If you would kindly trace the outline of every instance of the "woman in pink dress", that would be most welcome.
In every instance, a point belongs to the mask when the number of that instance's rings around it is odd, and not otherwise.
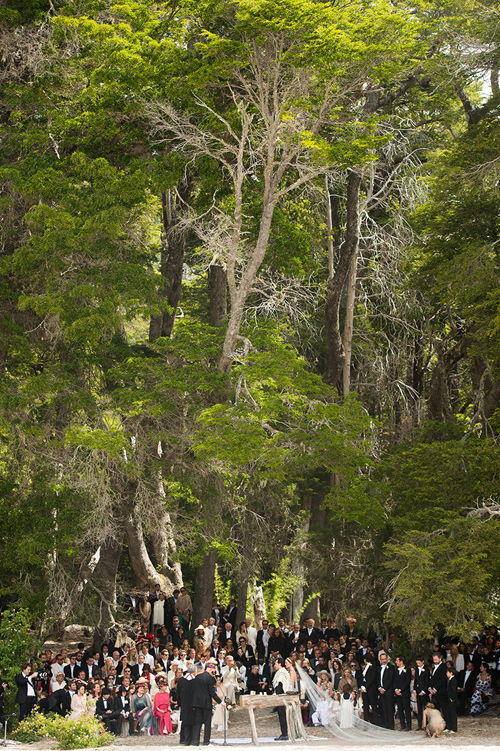
[[[172,733],[170,698],[167,682],[162,678],[157,682],[158,690],[154,697],[153,713],[158,721],[160,735]]]

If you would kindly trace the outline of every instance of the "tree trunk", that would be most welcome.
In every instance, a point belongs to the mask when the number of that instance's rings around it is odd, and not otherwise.
[[[222,326],[227,316],[227,284],[226,273],[223,267],[217,263],[209,267],[208,276],[210,305],[209,314],[209,321],[211,326],[218,327]]]
[[[306,572],[302,555],[295,556],[292,562],[292,569],[294,574],[300,576],[301,582],[293,592],[290,598],[289,613],[289,617],[294,623],[299,621],[304,603],[304,590],[306,579]],[[309,492],[301,497],[301,510],[304,521],[300,530],[300,536],[303,541],[307,540],[310,526],[312,497]],[[306,542],[302,542],[301,547],[303,552],[307,544]]]
[[[204,554],[202,563],[198,567],[196,572],[195,585],[193,599],[193,611],[191,623],[191,633],[200,624],[203,618],[209,618],[211,614],[214,594],[214,586],[215,570],[217,559],[217,553],[214,551],[209,551]]]
[[[176,547],[172,532],[170,521],[170,515],[166,513],[159,520],[159,524],[151,529],[149,537],[153,549],[153,553],[157,569],[165,578],[166,584],[163,590],[170,596],[175,588],[180,588],[183,583],[181,566],[178,561],[172,561],[171,555],[175,553]]]
[[[442,343],[435,344],[434,347],[437,358],[437,363],[431,378],[429,390],[429,397],[427,405],[428,419],[438,421],[453,420],[453,412],[450,401],[448,389],[448,380],[453,368],[462,358],[466,356],[468,349],[474,342],[473,338],[469,336],[463,336],[458,342],[451,347],[448,351],[444,352],[444,348]]]
[[[171,337],[175,321],[176,313],[180,300],[182,288],[182,278],[185,248],[185,228],[181,227],[171,190],[162,192],[162,214],[164,234],[160,268],[163,279],[163,287],[159,293],[160,298],[167,302],[168,308],[158,315],[151,318],[149,332],[149,340],[153,342],[160,337]],[[179,182],[177,188],[178,204],[188,200],[191,190],[193,181],[192,176],[188,175]]]
[[[131,511],[125,521],[125,532],[129,549],[131,565],[136,585],[140,588],[146,589],[152,587],[157,583],[161,584],[162,589],[169,590],[170,584],[164,575],[158,572],[151,561],[144,541],[144,537],[141,523],[136,520]]]
[[[359,170],[351,170],[348,177],[347,190],[347,218],[345,239],[340,249],[339,260],[333,278],[328,281],[325,310],[325,321],[327,337],[328,351],[327,367],[324,376],[325,382],[333,386],[339,387],[344,363],[344,350],[340,330],[340,310],[342,295],[352,262],[353,256],[357,255],[359,242],[359,198],[361,179],[361,174]]]
[[[89,583],[99,596],[99,617],[94,632],[93,651],[100,650],[102,645],[115,622],[113,614],[117,607],[116,580],[123,543],[123,532],[115,539],[111,539],[101,545],[99,559]]]
[[[237,624],[246,619],[247,606],[248,592],[249,576],[243,571],[238,580],[237,603]]]
[[[353,328],[356,289],[357,273],[357,267],[358,251],[353,254],[349,272],[348,281],[346,309],[343,337],[344,358],[343,371],[343,395],[345,396],[350,392],[352,347]]]

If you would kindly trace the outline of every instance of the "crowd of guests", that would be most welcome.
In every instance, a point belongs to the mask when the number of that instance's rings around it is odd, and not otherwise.
[[[16,679],[21,720],[38,704],[41,712],[55,712],[75,720],[85,715],[97,715],[111,733],[154,734],[181,733],[181,744],[193,744],[187,728],[195,726],[189,682],[208,672],[216,683],[207,707],[217,707],[212,723],[220,730],[227,718],[221,706],[236,706],[238,694],[298,691],[304,724],[326,725],[334,711],[348,709],[366,721],[393,730],[397,715],[400,730],[410,731],[415,717],[417,729],[433,734],[457,731],[457,715],[483,713],[498,684],[500,673],[500,638],[496,626],[486,627],[483,633],[471,637],[470,643],[436,636],[432,654],[419,657],[409,665],[401,654],[394,657],[393,645],[371,634],[364,638],[352,617],[342,629],[331,619],[323,619],[319,627],[309,618],[302,625],[279,619],[276,625],[264,619],[258,631],[248,618],[237,622],[237,606],[233,599],[226,608],[214,601],[211,615],[190,631],[191,600],[183,588],[167,598],[158,585],[145,595],[131,591],[123,606],[131,620],[125,625],[119,623],[109,642],[96,653],[80,645],[74,654],[64,650],[53,656],[49,649],[40,658],[39,665],[25,664]],[[318,689],[320,701],[311,702],[310,690],[299,675],[306,674]],[[280,717],[282,740],[288,736]]]

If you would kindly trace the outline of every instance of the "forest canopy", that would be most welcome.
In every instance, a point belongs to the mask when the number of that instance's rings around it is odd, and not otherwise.
[[[42,636],[73,620],[90,624],[102,639],[113,625],[124,590],[159,583],[169,593],[184,582],[193,596],[195,624],[224,589],[244,615],[252,586],[268,583],[269,608],[297,617],[326,614],[399,629],[413,641],[430,639],[435,624],[462,636],[498,617],[500,481],[499,74],[500,42],[495,3],[421,2],[285,0],[126,0],[60,0],[26,3],[6,0],[0,9],[1,42],[0,157],[0,605],[28,608]]]

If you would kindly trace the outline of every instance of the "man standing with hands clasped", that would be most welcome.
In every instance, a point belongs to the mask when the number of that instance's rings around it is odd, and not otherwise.
[[[401,730],[406,731],[411,731],[411,715],[410,692],[411,675],[410,671],[406,669],[403,657],[400,656],[395,659],[396,665],[395,675],[393,685],[396,704],[398,712],[398,716],[401,726]]]
[[[31,664],[24,662],[21,667],[21,673],[15,676],[15,681],[17,685],[17,690],[16,701],[19,705],[20,709],[19,721],[21,721],[29,715],[33,709],[36,703],[36,692],[31,678],[36,678],[38,674],[36,672],[31,675]]]
[[[201,727],[204,723],[204,740],[203,745],[209,745],[210,741],[212,716],[212,699],[217,703],[221,703],[225,707],[225,702],[222,702],[215,689],[216,682],[215,675],[217,665],[215,659],[210,659],[207,663],[206,671],[197,675],[193,682],[192,705],[194,709],[195,716],[192,734],[191,745],[199,747]]]

